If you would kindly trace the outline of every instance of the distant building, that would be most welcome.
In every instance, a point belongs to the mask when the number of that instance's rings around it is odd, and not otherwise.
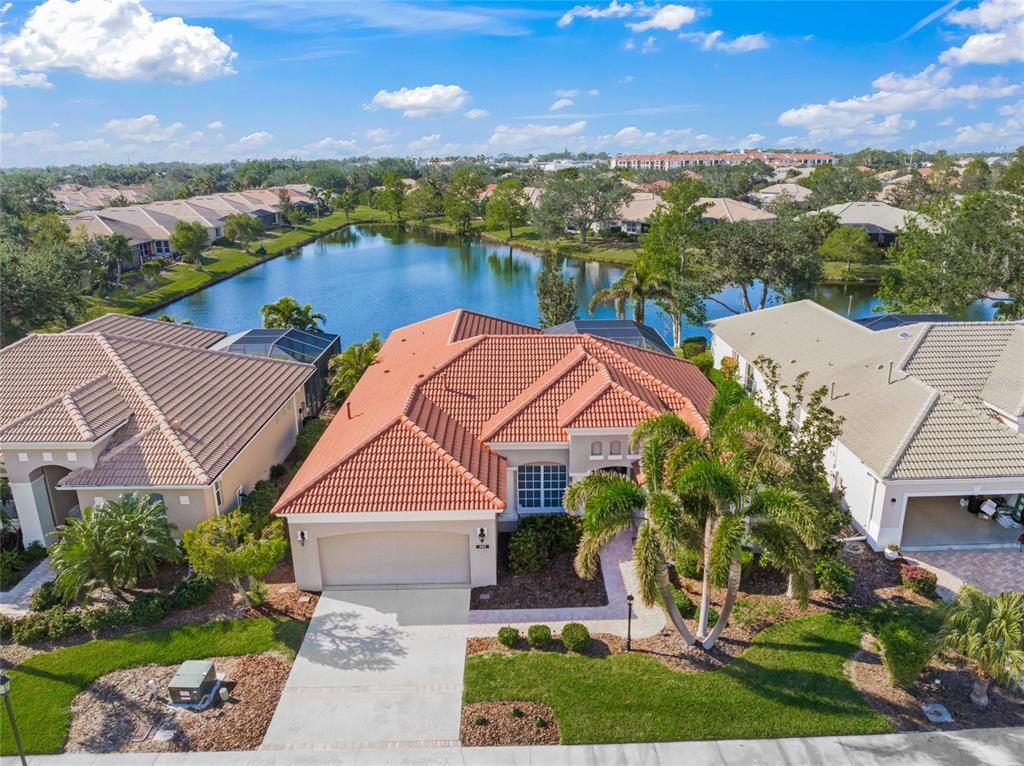
[[[610,167],[614,169],[621,168],[659,170],[672,170],[704,166],[735,165],[753,161],[760,161],[773,167],[808,167],[837,164],[838,158],[832,155],[816,153],[797,153],[767,152],[760,150],[745,150],[737,152],[712,152],[622,155],[613,157],[610,162]]]
[[[759,221],[768,222],[776,219],[776,215],[748,203],[724,197],[702,197],[697,200],[698,205],[707,205],[702,215],[704,222],[710,222],[722,220],[731,222],[746,221]]]
[[[750,197],[758,201],[763,205],[768,205],[786,198],[797,206],[806,207],[812,193],[810,189],[799,184],[783,182],[766,187],[758,191],[751,193]]]
[[[860,228],[867,232],[870,239],[881,247],[887,247],[897,243],[898,230],[904,229],[910,220],[925,228],[933,226],[932,220],[917,212],[904,210],[881,202],[848,202],[822,208],[819,212],[828,212],[837,216],[840,226]]]

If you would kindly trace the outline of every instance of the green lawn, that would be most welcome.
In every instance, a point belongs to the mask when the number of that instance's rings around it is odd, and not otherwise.
[[[823,280],[831,282],[852,282],[877,283],[881,281],[881,276],[892,268],[887,264],[864,264],[852,263],[849,268],[845,262],[825,261],[823,265]]]
[[[91,318],[111,311],[125,313],[140,313],[166,301],[173,299],[216,278],[231,274],[247,266],[260,261],[263,257],[249,254],[237,247],[210,247],[203,253],[202,266],[178,263],[165,270],[153,283],[147,284],[137,275],[132,275],[133,283],[104,297],[87,297],[87,316]],[[274,230],[251,247],[255,251],[261,243],[269,256],[275,255],[321,236],[325,233],[342,227],[348,223],[370,222],[384,220],[387,214],[361,205],[347,219],[343,211],[322,216],[320,221],[312,220],[294,229],[282,228]]]
[[[187,660],[218,656],[232,656],[277,650],[293,658],[306,630],[307,623],[284,618],[259,618],[209,623],[168,630],[137,633],[120,638],[93,641],[36,655],[7,672],[11,679],[11,701],[26,752],[39,754],[59,752],[64,745],[71,720],[71,705],[76,695],[99,677],[109,672],[146,664],[173,665]],[[0,720],[0,754],[11,755],[17,751],[5,715]]]
[[[532,651],[510,655],[494,654],[471,656],[466,663],[464,702],[469,703],[491,700],[521,700],[542,702],[553,709],[565,744],[878,733],[892,730],[886,718],[873,710],[843,674],[843,664],[859,646],[860,630],[854,621],[830,614],[821,614],[781,623],[762,632],[744,654],[715,672],[679,673],[640,653],[597,658]]]

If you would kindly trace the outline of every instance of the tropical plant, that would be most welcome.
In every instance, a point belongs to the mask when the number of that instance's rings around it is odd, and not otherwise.
[[[548,236],[563,236],[568,225],[572,225],[579,231],[582,244],[586,244],[588,235],[592,227],[614,219],[619,209],[631,196],[632,192],[616,176],[607,174],[597,168],[587,168],[573,175],[562,173],[553,174],[547,181],[533,216],[538,228]]]
[[[146,282],[153,283],[161,273],[164,267],[164,262],[160,259],[151,259],[145,261],[141,264],[140,269]]]
[[[351,191],[345,191],[332,196],[331,203],[334,210],[341,210],[345,213],[346,221],[350,218],[351,213],[357,206],[357,201],[356,194]]]
[[[383,187],[376,196],[377,205],[389,214],[390,219],[394,221],[399,219],[402,214],[402,207],[405,196],[405,185],[403,180],[397,173],[389,172],[382,177]]]
[[[631,301],[633,308],[633,319],[642,324],[645,320],[646,301],[650,300],[671,299],[674,293],[665,278],[640,266],[634,266],[626,271],[618,280],[609,287],[595,292],[588,307],[589,312],[593,313],[598,306],[604,304],[611,304],[615,306],[617,318],[625,318],[625,304]]]
[[[209,240],[206,229],[197,221],[191,221],[179,220],[170,238],[170,245],[173,251],[179,254],[183,262],[191,264],[197,264],[202,267],[201,256],[203,249],[207,247]]]
[[[472,219],[479,214],[478,194],[481,185],[479,177],[473,170],[467,167],[461,167],[454,172],[442,199],[442,204],[445,216],[450,226],[461,236],[470,233]]]
[[[103,264],[109,274],[113,273],[113,280],[115,285],[119,285],[123,274],[123,267],[131,263],[135,259],[129,239],[121,234],[113,234],[99,239],[99,250]]]
[[[51,549],[51,567],[56,573],[55,583],[65,602],[69,602],[84,594],[87,598],[97,587],[106,586],[117,598],[126,601],[123,591],[134,586],[142,577],[154,574],[161,562],[174,561],[179,554],[171,533],[174,528],[168,520],[165,504],[148,496],[128,494],[99,508],[87,507],[83,511],[81,520],[70,516],[56,531],[58,541]]]
[[[988,689],[992,680],[1004,683],[1018,683],[1024,680],[1024,592],[1005,592],[992,597],[974,587],[966,585],[961,588],[947,615],[940,635],[943,647],[964,657],[973,668],[976,680],[969,699],[982,708],[989,704]]]
[[[350,344],[342,353],[330,358],[329,365],[328,398],[333,405],[339,405],[347,398],[369,366],[374,362],[382,344],[380,336],[374,331],[368,341]]]
[[[296,299],[290,296],[284,296],[274,303],[264,305],[261,309],[264,328],[292,328],[305,331],[316,332],[321,332],[320,324],[326,321],[325,315],[319,312],[314,312],[311,304],[300,305]]]
[[[254,216],[247,215],[243,213],[237,213],[227,216],[224,225],[224,235],[233,241],[241,243],[248,252],[253,241],[259,238],[263,231],[263,226],[260,220]]]
[[[856,227],[838,227],[830,232],[819,249],[822,256],[826,261],[846,262],[846,270],[848,274],[854,262],[867,264],[877,261],[879,257],[879,248],[870,239],[866,231]]]
[[[487,229],[494,230],[501,228],[507,228],[509,239],[513,238],[513,230],[515,226],[522,226],[528,221],[530,210],[529,201],[524,192],[524,187],[521,181],[509,178],[499,182],[487,202],[485,209],[485,225]]]
[[[576,296],[576,282],[574,277],[567,278],[562,274],[563,257],[552,254],[547,254],[542,257],[542,267],[538,277],[536,290],[539,315],[539,324],[542,329],[554,326],[577,319],[579,306]]]

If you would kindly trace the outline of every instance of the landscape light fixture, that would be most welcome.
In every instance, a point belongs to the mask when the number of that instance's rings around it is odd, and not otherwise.
[[[0,694],[3,698],[12,731],[22,766],[27,766],[21,739],[14,717],[9,695],[10,685],[10,678],[6,675],[0,674]]]
[[[630,594],[626,596],[627,604],[627,627],[626,650],[627,652],[631,651],[631,624],[633,616],[633,608],[634,596]]]

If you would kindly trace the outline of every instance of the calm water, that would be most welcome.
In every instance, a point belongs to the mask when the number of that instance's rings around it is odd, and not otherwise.
[[[327,315],[326,330],[342,334],[342,344],[364,339],[375,330],[385,335],[395,328],[460,306],[535,325],[537,318],[535,284],[540,265],[539,256],[511,247],[464,240],[430,232],[399,231],[394,227],[349,227],[311,244],[292,255],[279,257],[167,306],[159,311],[199,325],[234,332],[261,325],[260,307],[289,294]],[[855,318],[868,315],[877,302],[870,286],[823,286],[818,287],[813,299],[838,312]],[[564,271],[576,278],[582,317],[593,293],[621,277],[622,268],[608,264],[570,259]],[[646,321],[670,340],[672,323],[650,303]],[[741,308],[739,292],[732,288],[716,296],[728,304]],[[713,319],[730,313],[711,301],[708,315]],[[614,317],[613,307],[601,307],[594,317]],[[689,327],[686,335],[706,334],[704,327]],[[989,318],[986,308],[980,307],[975,318]]]

